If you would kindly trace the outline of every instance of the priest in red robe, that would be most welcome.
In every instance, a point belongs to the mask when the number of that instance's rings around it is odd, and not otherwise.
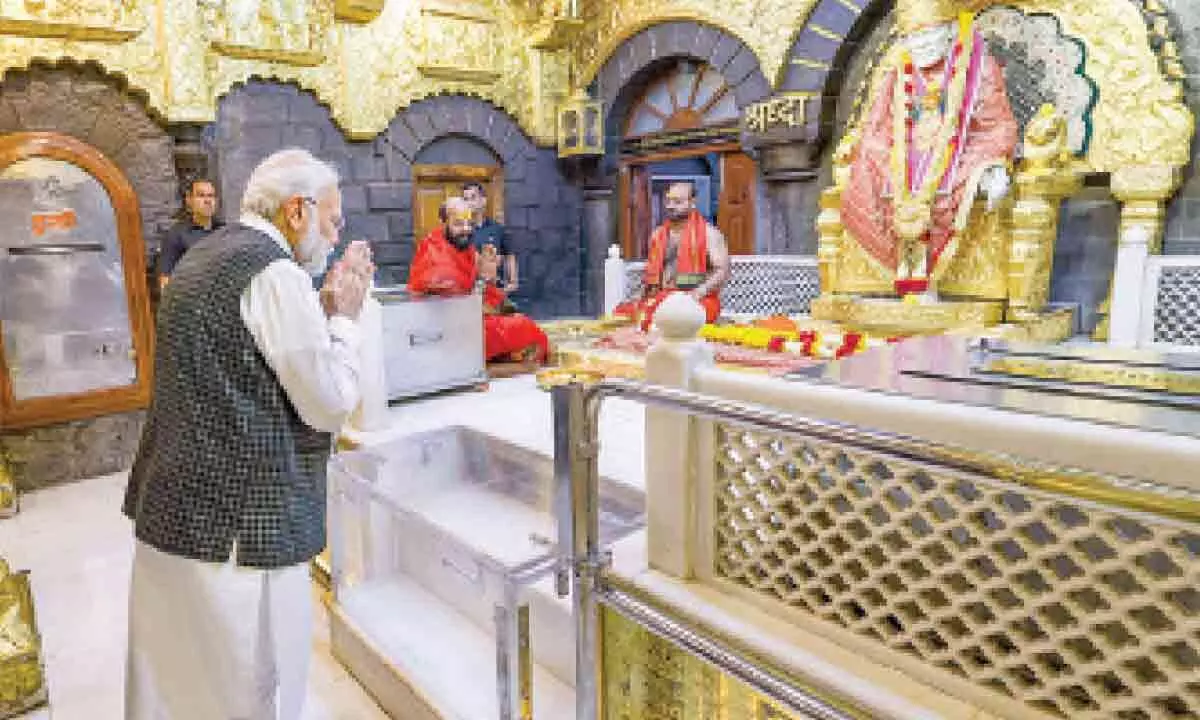
[[[727,247],[722,233],[705,219],[695,206],[695,190],[691,183],[679,182],[671,185],[664,196],[665,222],[652,234],[645,271],[642,301],[617,306],[614,314],[640,317],[643,329],[648,331],[652,324],[655,311],[661,302],[672,293],[687,292],[704,308],[708,323],[715,322],[721,311],[720,292],[729,278],[730,271]]]
[[[473,230],[471,207],[461,198],[454,197],[447,200],[441,210],[442,225],[435,228],[420,242],[411,266],[408,287],[413,294],[440,295],[454,295],[472,293],[478,285],[482,285],[484,311],[485,352],[488,362],[544,363],[547,357],[549,346],[547,336],[531,319],[514,311],[505,294],[491,281],[496,277],[499,261],[493,248],[486,248],[482,253],[470,243]]]

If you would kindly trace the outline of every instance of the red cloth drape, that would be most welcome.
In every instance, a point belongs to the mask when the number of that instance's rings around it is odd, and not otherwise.
[[[418,294],[464,294],[472,292],[477,278],[477,250],[471,246],[461,250],[453,246],[446,237],[443,226],[437,226],[420,243],[411,265],[408,286],[411,293]],[[549,348],[548,339],[543,331],[529,318],[520,314],[489,314],[500,310],[506,299],[505,294],[497,287],[488,285],[484,291],[484,342],[486,359],[490,361],[516,357],[532,347],[539,362],[545,361]]]

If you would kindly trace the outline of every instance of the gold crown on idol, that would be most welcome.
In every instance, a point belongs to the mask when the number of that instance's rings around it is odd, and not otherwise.
[[[961,13],[973,13],[975,3],[958,0],[898,0],[896,8],[896,23],[900,32],[906,34],[934,26],[941,25],[959,20]]]

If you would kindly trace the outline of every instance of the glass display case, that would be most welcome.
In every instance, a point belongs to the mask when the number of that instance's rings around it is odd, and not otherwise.
[[[144,276],[144,256],[136,198],[131,187],[115,166],[93,149],[68,137],[42,133],[7,135],[0,143],[0,369],[0,420],[4,426],[17,427],[50,423],[143,406],[149,394],[149,315]]]
[[[334,602],[331,625],[334,652],[394,717],[438,717],[477,720],[516,717],[570,718],[574,716],[574,633],[570,601],[557,595],[553,576],[558,566],[555,480],[551,458],[470,429],[454,427],[418,434],[383,445],[335,455],[330,471],[330,524]],[[600,538],[608,544],[645,525],[642,490],[601,479]]]

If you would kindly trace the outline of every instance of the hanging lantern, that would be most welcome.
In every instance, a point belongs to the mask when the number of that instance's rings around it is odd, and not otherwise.
[[[602,125],[602,110],[601,103],[590,98],[585,90],[579,90],[563,103],[558,114],[558,145],[559,157],[581,157],[602,155],[604,151],[604,135]]]

